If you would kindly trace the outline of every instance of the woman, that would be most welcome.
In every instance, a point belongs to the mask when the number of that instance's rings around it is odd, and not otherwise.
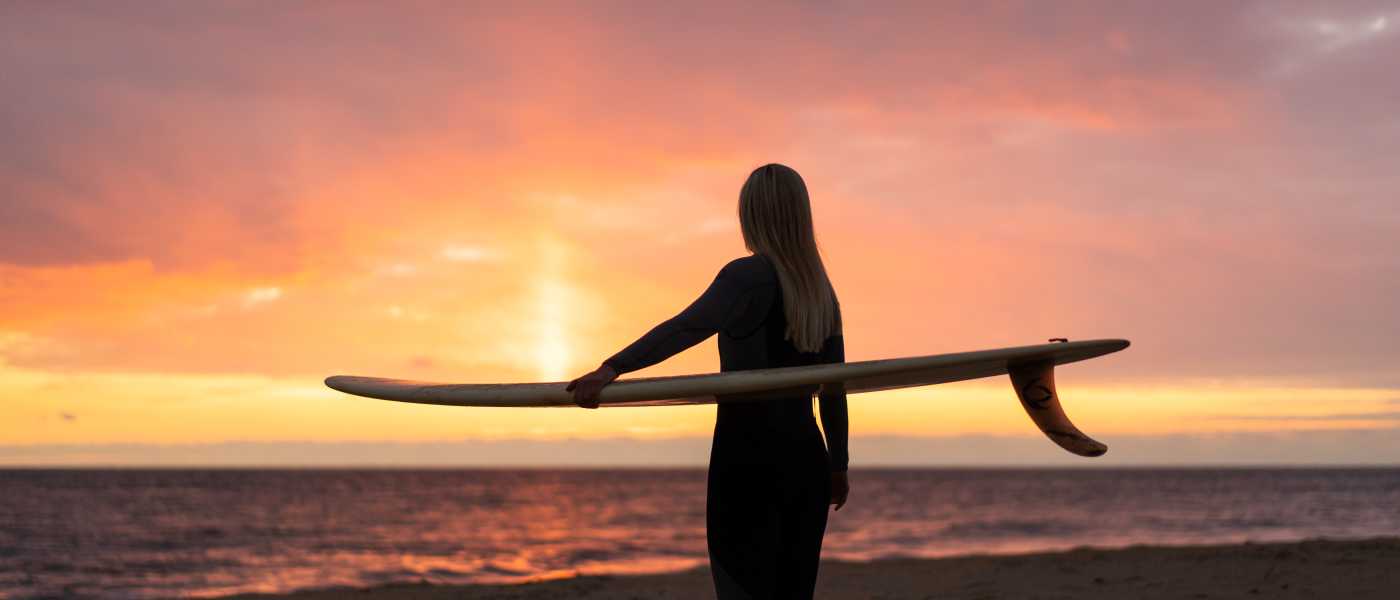
[[[777,398],[719,403],[712,446],[707,491],[707,538],[712,575],[719,598],[812,598],[829,503],[841,508],[847,498],[847,408],[844,388],[837,386],[795,388]],[[607,360],[596,370],[572,381],[568,386],[580,406],[596,409],[599,390],[621,374],[651,366],[718,333],[721,370],[727,371],[845,362],[839,305],[818,253],[806,185],[794,169],[771,163],[753,171],[741,190],[738,211],[745,247],[754,254],[729,262],[697,300],[675,317],[665,321]],[[818,392],[826,445],[812,413],[812,396]]]

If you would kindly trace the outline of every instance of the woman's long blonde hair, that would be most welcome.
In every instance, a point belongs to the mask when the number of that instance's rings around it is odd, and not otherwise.
[[[787,323],[786,337],[800,352],[818,352],[829,336],[842,332],[837,312],[837,299],[824,267],[816,242],[808,192],[803,179],[795,170],[780,164],[768,164],[754,170],[741,189],[738,208],[739,219],[746,248],[755,254],[765,256],[775,266],[783,294],[783,308]]]

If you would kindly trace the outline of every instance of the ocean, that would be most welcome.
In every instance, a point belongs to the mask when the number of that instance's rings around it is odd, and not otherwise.
[[[497,582],[598,573],[638,573],[681,569],[705,563],[704,469],[625,470],[0,470],[0,598],[75,597],[136,598],[195,596],[423,581],[442,583]],[[1173,545],[1400,535],[1400,469],[870,469],[853,471],[850,504],[830,517],[823,558],[850,560],[1058,550],[1079,546]]]

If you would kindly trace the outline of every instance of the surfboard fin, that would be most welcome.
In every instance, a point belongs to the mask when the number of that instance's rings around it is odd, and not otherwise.
[[[1085,435],[1071,422],[1062,407],[1058,397],[1053,377],[1054,363],[1050,361],[1034,361],[1009,365],[1008,372],[1021,404],[1037,427],[1052,441],[1069,452],[1086,457],[1097,457],[1106,453],[1107,446]]]

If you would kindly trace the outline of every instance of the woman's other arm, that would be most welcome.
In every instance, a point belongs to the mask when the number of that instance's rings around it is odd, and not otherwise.
[[[825,432],[832,473],[832,503],[836,505],[838,510],[845,504],[849,490],[847,472],[849,459],[848,450],[848,413],[846,393],[843,383],[824,384],[819,391],[819,409],[823,431]],[[843,335],[839,333],[827,339],[822,350],[822,363],[845,363]],[[838,304],[836,319],[840,320]]]

